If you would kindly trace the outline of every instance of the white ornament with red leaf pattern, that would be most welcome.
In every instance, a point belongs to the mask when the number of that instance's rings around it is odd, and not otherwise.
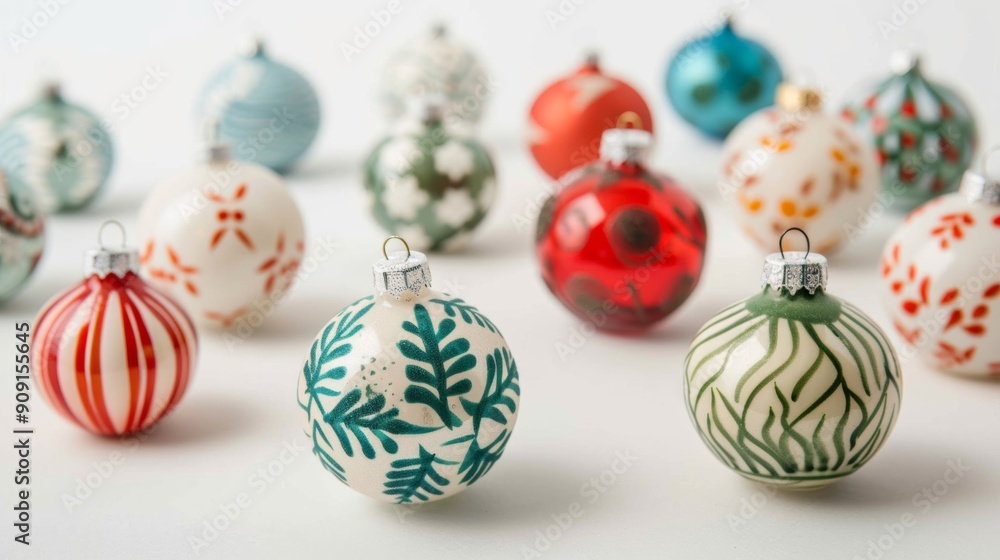
[[[1000,268],[997,264],[997,252],[1000,247],[1000,181],[968,170],[962,180],[960,192],[938,197],[915,210],[890,238],[882,257],[882,273],[886,304],[895,328],[923,359],[938,370],[959,374],[1000,377],[1000,344],[996,343],[1000,330]]]
[[[162,183],[150,194],[141,211],[139,223],[142,272],[149,282],[178,300],[198,323],[225,328],[239,328],[244,320],[254,327],[260,324],[252,315],[260,315],[260,321],[272,312],[276,303],[290,287],[299,267],[304,249],[304,228],[300,212],[282,179],[265,167],[247,162],[232,160],[224,146],[213,144],[209,161],[180,173]]]

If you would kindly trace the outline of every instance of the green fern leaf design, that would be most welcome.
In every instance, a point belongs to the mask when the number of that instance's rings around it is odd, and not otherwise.
[[[419,455],[415,458],[393,460],[390,465],[393,470],[387,472],[387,481],[383,484],[386,488],[384,494],[396,497],[397,504],[412,503],[414,499],[425,501],[429,500],[429,495],[440,496],[444,492],[439,488],[449,485],[449,481],[436,470],[435,465],[454,465],[458,463],[441,459],[426,450],[423,446],[419,446]]]
[[[506,348],[502,349],[495,348],[492,354],[486,356],[487,374],[483,397],[476,403],[463,398],[459,399],[465,411],[472,417],[474,431],[478,433],[483,419],[487,418],[504,425],[508,424],[507,419],[501,407],[505,407],[510,414],[516,411],[516,402],[507,392],[520,395],[517,367]],[[506,369],[507,375],[503,376]]]
[[[329,452],[333,447],[321,424],[312,414],[315,409],[320,419],[327,415],[320,397],[339,397],[341,392],[320,384],[327,380],[340,380],[348,373],[345,366],[329,367],[331,363],[351,353],[352,346],[347,340],[357,334],[363,327],[361,320],[375,304],[371,303],[354,312],[346,312],[338,320],[327,325],[311,346],[309,356],[303,367],[303,374],[305,382],[304,392],[307,396],[305,401],[299,396],[298,404],[309,416],[311,423],[310,433],[306,433],[313,441],[312,451],[320,460],[324,467],[342,481],[346,483],[346,474],[344,469]],[[369,296],[353,302],[347,309],[354,307],[365,301],[373,301],[373,297]]]
[[[487,328],[491,332],[498,332],[496,326],[484,315],[475,307],[466,303],[463,298],[455,298],[446,300],[434,298],[429,301],[442,305],[447,315],[452,318],[461,317],[464,322],[470,325],[474,323],[481,327]]]
[[[493,353],[486,356],[487,373],[483,396],[477,403],[461,398],[462,406],[472,419],[475,432],[457,473],[464,474],[461,483],[472,484],[488,472],[501,457],[510,436],[509,430],[505,429],[485,447],[478,445],[483,419],[490,419],[504,426],[508,424],[507,414],[513,414],[516,410],[516,402],[510,393],[520,395],[517,367],[508,350],[495,348]]]
[[[332,429],[346,455],[350,457],[354,457],[354,448],[349,435],[353,435],[364,456],[372,460],[376,454],[367,434],[375,437],[386,452],[393,454],[398,451],[398,445],[390,435],[407,435],[428,433],[440,428],[414,425],[398,418],[399,410],[394,407],[384,411],[386,400],[384,394],[373,394],[361,405],[362,393],[360,389],[354,389],[346,394],[323,418]]]
[[[402,326],[404,330],[419,337],[424,345],[422,349],[409,340],[400,340],[397,345],[403,356],[426,365],[408,364],[405,370],[406,377],[412,382],[404,391],[404,397],[407,402],[425,404],[436,413],[449,430],[463,423],[449,408],[449,398],[464,394],[471,390],[472,384],[468,378],[452,382],[452,379],[474,368],[477,362],[475,356],[469,354],[470,344],[466,338],[456,338],[442,346],[445,340],[455,329],[455,322],[449,318],[443,319],[436,330],[425,307],[421,304],[415,304],[414,309],[416,323],[405,321]]]
[[[339,321],[333,322],[326,326],[319,337],[315,340],[310,349],[309,358],[303,366],[303,372],[306,382],[306,391],[309,395],[307,402],[299,405],[306,411],[310,410],[312,405],[319,402],[319,396],[339,396],[340,392],[318,385],[325,380],[340,380],[348,373],[345,366],[329,367],[332,362],[349,354],[353,347],[347,340],[359,332],[364,327],[360,321],[374,305],[373,301],[356,312],[347,312]],[[354,302],[351,306],[373,298],[369,296]]]
[[[471,485],[488,472],[501,457],[510,437],[510,433],[505,428],[494,440],[484,447],[479,446],[478,439],[472,439],[470,446],[457,472],[464,475],[460,483]]]

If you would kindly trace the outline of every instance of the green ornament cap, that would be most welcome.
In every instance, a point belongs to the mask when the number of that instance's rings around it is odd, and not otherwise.
[[[615,164],[629,163],[634,164],[639,164],[645,161],[652,143],[652,133],[636,128],[614,128],[603,131],[600,147],[600,155],[602,160]]]
[[[423,287],[429,287],[431,283],[431,273],[426,255],[420,252],[411,251],[405,240],[398,236],[391,236],[385,240],[382,248],[384,259],[375,262],[373,266],[373,278],[376,296],[380,297],[387,293],[399,300],[407,291],[418,297]],[[403,243],[405,250],[386,254],[386,247],[392,239],[397,239]]]
[[[109,220],[103,223],[99,229],[98,236],[99,248],[87,251],[85,255],[84,268],[85,277],[96,275],[101,278],[111,275],[123,277],[130,272],[136,275],[139,270],[140,258],[138,248],[126,246],[125,230],[121,223],[113,220]],[[110,224],[119,228],[121,232],[121,246],[113,248],[107,247],[103,241],[103,232]]]
[[[960,184],[959,191],[971,203],[979,203],[993,205],[1000,205],[1000,180],[990,176],[986,167],[990,156],[1000,151],[1000,145],[989,150],[983,157],[983,169],[980,173],[970,169],[965,171]]]
[[[779,253],[772,253],[766,257],[761,276],[762,287],[770,286],[775,291],[785,290],[792,295],[803,288],[811,295],[821,288],[825,291],[827,286],[828,278],[828,261],[823,255],[810,252],[808,236],[800,228],[791,228],[783,233],[779,240]],[[797,251],[784,252],[781,248],[781,240],[791,231],[798,231],[806,238],[807,250],[803,252]]]

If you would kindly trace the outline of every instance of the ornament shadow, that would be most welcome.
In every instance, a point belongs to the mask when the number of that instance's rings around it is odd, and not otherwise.
[[[245,402],[233,397],[214,395],[190,395],[158,424],[148,431],[142,446],[159,447],[184,446],[236,439],[241,434],[250,434],[255,432],[265,424],[263,415],[247,406]]]
[[[976,465],[989,464],[988,460],[978,458],[967,449],[951,448],[934,448],[902,445],[890,442],[873,461],[855,473],[825,488],[809,491],[780,491],[774,498],[819,511],[834,508],[855,511],[859,508],[886,512],[888,520],[894,520],[907,511],[921,516],[917,500],[922,491],[946,484],[948,489],[934,500],[942,502],[942,507],[961,509],[977,502],[993,503],[991,497],[1000,493],[1000,480],[989,476],[975,476]],[[955,464],[970,467],[972,474],[962,472],[945,476]]]
[[[564,512],[571,503],[582,501],[579,491],[579,481],[588,479],[594,473],[584,472],[568,472],[537,463],[519,462],[506,464],[502,461],[481,480],[462,492],[445,500],[415,505],[391,505],[372,502],[372,507],[378,509],[380,514],[399,516],[404,523],[439,528],[442,523],[469,528],[483,527],[494,531],[499,527],[524,530],[531,534],[534,529],[542,529],[551,522],[552,513]]]
[[[356,174],[360,175],[363,160],[362,156],[354,157],[346,157],[328,154],[317,154],[312,157],[308,156],[302,161],[294,165],[281,175],[287,180],[294,181],[298,187],[298,181],[306,181],[320,179],[326,179]],[[325,188],[330,186],[325,183],[315,185]]]

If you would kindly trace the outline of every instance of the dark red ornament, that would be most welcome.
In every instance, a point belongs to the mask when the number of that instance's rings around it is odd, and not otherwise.
[[[642,130],[614,129],[605,132],[600,146],[601,160],[575,170],[561,180],[561,190],[545,202],[539,218],[536,235],[536,249],[544,281],[552,293],[572,312],[605,331],[636,331],[644,329],[665,318],[687,299],[698,283],[703,265],[706,242],[706,226],[703,214],[697,202],[669,178],[646,168],[642,163],[652,135]]]
[[[599,159],[601,135],[605,130],[618,126],[623,117],[632,127],[652,131],[652,116],[644,99],[633,87],[621,80],[604,74],[599,67],[595,56],[591,56],[579,70],[554,82],[539,95],[530,110],[531,131],[530,146],[531,152],[540,167],[552,178],[557,178],[577,167]]]

